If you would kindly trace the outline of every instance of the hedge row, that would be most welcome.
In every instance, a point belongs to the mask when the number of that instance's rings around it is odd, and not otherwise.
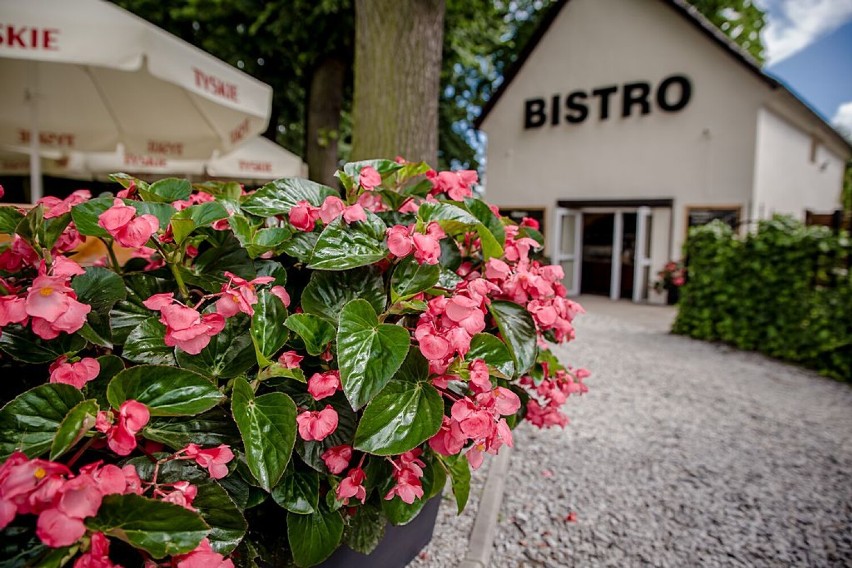
[[[760,222],[756,232],[738,238],[726,224],[719,222],[691,229],[685,248],[689,281],[683,288],[673,332],[700,339],[725,342],[742,349],[759,351],[771,356],[811,367],[822,374],[844,380],[852,380],[852,272],[850,268],[852,245],[848,233],[836,234],[826,227],[807,226],[788,217],[777,217]]]

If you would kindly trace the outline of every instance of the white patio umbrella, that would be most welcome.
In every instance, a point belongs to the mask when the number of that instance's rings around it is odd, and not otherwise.
[[[265,84],[118,7],[101,0],[2,0],[0,7],[0,81],[0,145],[30,145],[32,200],[41,196],[39,155],[42,147],[69,151],[114,151],[121,142],[128,153],[154,155],[169,159],[209,159],[214,150],[225,152],[265,130],[270,116],[272,88]]]
[[[42,155],[40,159],[40,170],[45,174],[59,177],[84,180],[91,179],[91,175],[86,168],[85,157],[77,152],[69,155],[48,152],[48,155]],[[29,175],[30,171],[30,160],[27,148],[0,148],[0,175],[17,176]]]

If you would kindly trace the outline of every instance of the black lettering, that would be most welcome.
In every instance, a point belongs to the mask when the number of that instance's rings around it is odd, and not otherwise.
[[[609,102],[610,96],[616,93],[618,89],[617,85],[595,89],[592,91],[592,95],[600,98],[600,119],[603,120],[607,119],[609,114]]]
[[[588,107],[584,101],[589,97],[585,91],[573,91],[566,99],[566,108],[570,111],[565,116],[565,120],[570,123],[582,123],[589,116]]]
[[[690,100],[692,88],[690,80],[686,76],[680,75],[673,75],[663,80],[659,85],[657,89],[656,96],[657,104],[663,111],[670,112],[675,112],[684,108]],[[672,102],[668,94],[669,87],[673,85],[679,85],[680,89],[680,97],[676,101]]]
[[[648,98],[651,91],[651,87],[649,83],[645,82],[635,82],[633,83],[626,83],[623,87],[622,118],[631,116],[633,105],[640,105],[642,115],[650,114],[651,106]]]
[[[551,125],[558,125],[560,116],[559,117],[560,105],[560,95],[552,95],[551,110]]]
[[[525,101],[524,129],[537,128],[543,125],[546,121],[545,106],[545,100],[540,98],[538,99],[529,99]]]

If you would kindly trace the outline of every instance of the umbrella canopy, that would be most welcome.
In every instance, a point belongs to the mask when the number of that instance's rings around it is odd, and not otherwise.
[[[264,137],[258,137],[246,142],[226,155],[214,159],[208,162],[206,170],[208,175],[213,178],[232,178],[250,180],[272,180],[287,177],[307,176],[307,166],[299,157]]]
[[[70,151],[114,151],[120,142],[128,153],[174,159],[208,159],[215,149],[225,152],[264,131],[269,121],[272,91],[271,87],[120,8],[102,0],[3,0],[0,30],[0,76],[4,82],[0,94],[0,145],[30,145],[32,169],[38,168],[40,147]],[[34,175],[33,199],[37,199],[37,181]]]

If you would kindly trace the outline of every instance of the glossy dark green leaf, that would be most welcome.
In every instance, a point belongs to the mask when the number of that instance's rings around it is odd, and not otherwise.
[[[109,233],[98,224],[99,216],[113,206],[114,198],[110,197],[98,197],[74,206],[71,211],[72,217],[76,228],[82,235],[98,237],[110,237]]]
[[[189,268],[182,272],[187,284],[201,287],[211,293],[218,293],[226,278],[223,273],[228,271],[248,280],[255,278],[254,263],[240,243],[230,232],[216,234],[216,240],[211,242],[211,247],[200,254]]]
[[[117,301],[125,299],[127,295],[123,278],[111,270],[99,267],[87,267],[84,274],[74,277],[70,283],[76,293],[80,302],[90,305],[93,311],[103,312],[109,310]]]
[[[350,519],[344,534],[344,543],[350,548],[362,554],[370,554],[378,545],[384,536],[386,526],[388,522],[381,509],[368,503],[359,507],[356,515]]]
[[[94,379],[85,384],[83,391],[87,398],[91,398],[96,399],[101,408],[107,408],[109,403],[106,397],[106,392],[109,381],[117,374],[125,368],[123,360],[115,355],[105,355],[97,358],[100,369],[98,376]]]
[[[415,345],[411,345],[404,361],[395,375],[393,379],[412,382],[426,381],[430,373],[428,360],[421,353],[419,347]]]
[[[175,365],[174,348],[166,345],[165,340],[166,327],[160,322],[158,317],[153,316],[146,319],[130,332],[126,339],[122,353],[123,357],[136,363],[163,365]]]
[[[331,512],[322,510],[308,515],[287,514],[287,528],[288,540],[293,557],[297,566],[304,567],[314,566],[329,557],[341,543],[344,527],[343,519],[338,511]]]
[[[449,235],[455,235],[466,231],[473,230],[480,222],[477,218],[467,211],[455,205],[444,202],[423,202],[418,209],[418,216],[425,222],[436,221]]]
[[[306,383],[306,379],[304,373],[300,367],[288,368],[281,364],[275,362],[270,365],[262,369],[258,373],[257,378],[262,381],[267,379],[284,378],[293,379],[302,383]]]
[[[209,410],[223,400],[224,396],[208,378],[188,370],[170,366],[150,365],[139,365],[125,370],[117,374],[110,382],[107,389],[107,397],[113,408],[118,408],[125,400],[135,400],[147,406],[152,416],[193,416]]]
[[[141,197],[147,201],[167,203],[171,203],[179,200],[184,201],[189,198],[192,190],[191,184],[187,179],[169,178],[166,178],[155,181],[146,188],[137,188]]]
[[[0,206],[0,233],[10,235],[14,234],[17,226],[20,221],[24,219],[24,215],[16,207],[6,206]]]
[[[341,216],[329,223],[321,233],[314,248],[310,261],[309,268],[336,271],[344,270],[372,264],[386,257],[388,253],[384,240],[386,226],[375,214],[366,211],[366,221],[360,221],[347,224]]]
[[[523,307],[512,302],[504,301],[495,301],[490,304],[489,309],[497,324],[501,334],[512,356],[515,366],[515,374],[520,375],[524,373],[534,364],[537,352],[536,329],[534,321],[530,313]]]
[[[49,459],[55,460],[76,445],[82,438],[95,424],[99,408],[97,400],[85,400],[71,409],[60,424],[52,443]]]
[[[243,198],[240,208],[245,212],[262,217],[267,217],[287,214],[294,205],[303,200],[307,201],[315,206],[320,206],[328,196],[339,196],[338,192],[331,188],[306,179],[296,178],[284,178],[268,183],[253,193]]]
[[[362,169],[367,166],[372,167],[383,177],[401,170],[405,167],[393,160],[383,159],[372,159],[354,162],[350,162],[343,165],[343,171],[357,182],[358,177]]]
[[[502,248],[505,242],[505,230],[501,219],[493,213],[487,204],[483,200],[472,198],[466,198],[464,201],[469,212],[477,218],[493,238],[487,236],[483,237],[483,232],[480,228],[479,232],[486,258],[499,257],[502,255]]]
[[[198,511],[202,519],[210,528],[208,539],[214,551],[224,555],[228,554],[236,548],[244,537],[247,530],[248,524],[240,510],[224,488],[213,480],[193,481],[197,489],[197,495],[193,500],[192,504]]]
[[[393,380],[368,404],[360,421],[355,436],[354,445],[355,449],[377,455],[397,455],[413,449],[436,434],[441,426],[444,407],[442,398],[435,388],[428,384]]]
[[[50,340],[44,340],[33,334],[29,328],[23,328],[18,325],[8,325],[2,329],[0,336],[0,349],[13,358],[22,362],[35,364],[52,362],[60,356],[65,354],[72,355],[83,349],[86,345],[86,340],[78,334],[69,335],[61,332],[57,338]]]
[[[373,308],[366,300],[353,300],[342,309],[337,336],[338,360],[343,390],[353,408],[359,409],[371,400],[388,382],[403,362],[408,352],[410,344],[410,336],[408,330],[400,326],[388,324],[380,324]]]
[[[318,316],[305,313],[290,315],[284,323],[287,327],[301,337],[309,354],[317,356],[323,353],[330,342],[334,341],[336,334],[336,329],[327,321]]]
[[[71,410],[84,400],[79,390],[70,385],[56,383],[40,385],[19,395],[0,409],[0,461],[4,460],[16,450],[22,451],[30,457],[36,457],[50,449],[60,425]]]
[[[514,362],[511,354],[506,345],[499,338],[487,333],[481,333],[474,336],[471,341],[470,350],[464,358],[468,361],[472,361],[476,359],[481,359],[485,361],[488,366],[500,376],[504,378],[512,378],[514,375]]]
[[[125,343],[129,334],[145,321],[153,317],[154,312],[145,307],[135,303],[127,301],[118,301],[109,313],[110,328],[112,332],[112,342],[120,345]]]
[[[89,529],[104,533],[145,551],[155,558],[186,553],[194,549],[209,532],[209,528],[198,514],[180,506],[160,500],[152,499],[133,494],[119,495],[114,494],[105,496],[96,516],[86,519],[86,524]]]
[[[162,443],[176,450],[181,449],[192,443],[205,447],[214,446],[225,444],[232,446],[240,440],[240,436],[232,417],[224,410],[217,407],[192,418],[182,417],[152,417],[142,434],[145,438]]]
[[[148,202],[125,199],[124,203],[135,208],[138,216],[149,214],[155,216],[158,220],[160,229],[166,230],[170,223],[172,216],[177,212],[172,205],[165,203]]]
[[[463,511],[469,498],[470,490],[471,474],[468,461],[464,455],[459,454],[454,456],[441,456],[440,458],[447,466],[451,481],[451,486],[457,505],[457,510],[459,514]]]
[[[437,287],[447,290],[455,290],[456,286],[464,280],[454,272],[443,267],[442,266]]]
[[[369,302],[376,312],[380,313],[385,310],[387,301],[382,274],[376,269],[372,267],[364,267],[343,271],[316,271],[312,273],[310,280],[302,293],[301,300],[302,307],[305,312],[317,315],[337,324],[343,307],[349,302],[356,299],[363,299]]]
[[[171,220],[173,235],[176,243],[180,244],[194,231],[199,228],[208,226],[221,219],[228,218],[228,212],[220,202],[213,201],[193,205],[176,213]]]
[[[290,397],[280,392],[275,392],[256,397],[248,383],[243,378],[237,378],[234,382],[232,396],[232,413],[240,431],[246,454],[247,463],[252,474],[264,490],[269,491],[278,483],[284,472],[291,456],[296,437],[296,406]]]
[[[391,301],[395,303],[401,300],[406,299],[431,288],[439,282],[441,271],[440,265],[420,264],[415,260],[414,256],[409,256],[401,261],[394,270],[391,280]]]
[[[298,470],[289,467],[279,483],[274,488],[271,493],[272,497],[279,506],[293,513],[302,515],[314,513],[318,510],[319,496],[319,474],[315,471]]]
[[[483,224],[476,225],[476,231],[480,238],[480,244],[484,259],[487,260],[493,258],[502,258],[504,251],[502,245],[497,241],[493,233]]]
[[[287,271],[281,263],[273,260],[254,260],[257,277],[266,276],[270,276],[276,279],[269,285],[274,286],[285,286],[287,282]]]
[[[303,263],[308,263],[319,238],[319,233],[313,232],[296,232],[282,247],[283,252]]]
[[[287,340],[288,330],[285,324],[287,317],[287,310],[282,301],[268,290],[261,290],[258,294],[258,301],[253,307],[255,312],[252,317],[250,331],[255,350],[257,361],[261,366],[271,364],[272,358],[283,346]]]
[[[228,319],[223,331],[211,338],[210,343],[198,355],[191,355],[179,349],[175,353],[177,362],[180,366],[214,378],[231,378],[247,371],[256,364],[255,352],[250,333],[250,318],[242,313]]]

